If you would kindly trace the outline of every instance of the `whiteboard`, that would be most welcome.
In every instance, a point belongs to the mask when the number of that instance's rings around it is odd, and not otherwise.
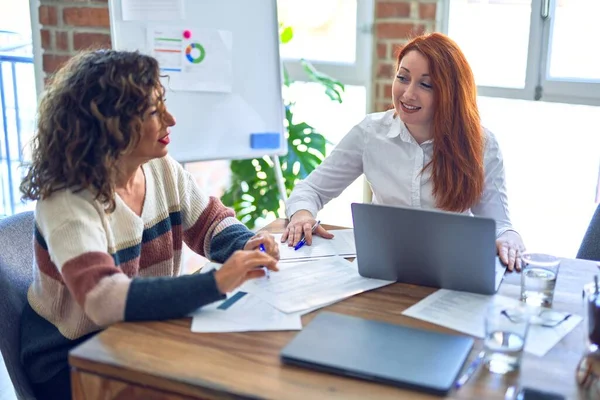
[[[281,95],[282,71],[279,53],[279,30],[277,16],[276,0],[109,0],[112,44],[115,50],[138,50],[143,53],[157,56],[159,51],[168,51],[158,47],[161,32],[182,38],[182,66],[191,72],[187,75],[175,68],[160,72],[170,77],[162,80],[166,90],[166,104],[170,113],[174,115],[177,124],[171,128],[169,149],[170,155],[181,162],[221,159],[242,159],[287,154],[287,142],[284,132],[284,108]],[[180,13],[173,12],[148,14],[143,19],[123,20],[123,9],[129,19],[133,7],[167,7],[170,3],[183,5]],[[180,61],[174,58],[157,58],[162,69]],[[161,15],[170,20],[161,20]],[[193,66],[201,58],[201,62]]]

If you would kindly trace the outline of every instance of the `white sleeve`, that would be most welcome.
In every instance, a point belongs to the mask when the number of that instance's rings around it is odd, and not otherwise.
[[[514,230],[511,223],[509,211],[505,177],[505,173],[502,154],[495,136],[490,132],[485,129],[486,137],[486,141],[484,157],[484,187],[482,195],[479,201],[471,210],[474,215],[491,218],[495,220],[496,224],[496,237],[498,237],[508,230]]]
[[[336,197],[358,177],[363,173],[363,155],[366,139],[363,124],[358,124],[352,128],[330,154],[307,178],[296,185],[286,204],[286,213],[289,218],[296,212],[303,209],[310,211],[315,217],[327,202]]]

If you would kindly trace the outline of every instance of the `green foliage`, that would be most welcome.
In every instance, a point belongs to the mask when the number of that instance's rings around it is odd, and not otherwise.
[[[231,161],[231,184],[222,197],[223,203],[233,208],[238,218],[250,228],[254,227],[259,218],[276,217],[282,215],[284,205],[278,189],[273,161],[269,156],[255,159]],[[295,121],[293,111],[296,103],[284,97],[286,137],[288,144],[288,153],[284,156],[279,157],[287,195],[289,195],[297,182],[310,174],[322,161],[326,154],[326,138],[307,123]],[[309,61],[301,60],[303,68],[310,80],[322,85],[327,96],[332,100],[341,103],[344,85],[338,81],[320,72]],[[280,26],[280,41],[283,45],[293,39],[293,28]],[[284,86],[288,87],[293,83],[284,67]]]
[[[344,86],[342,83],[315,69],[313,65],[309,62],[305,60],[300,60],[304,70],[311,79],[312,80],[321,84],[324,86],[326,95],[332,100],[342,104],[342,99],[341,94],[344,90]]]
[[[285,44],[292,40],[293,36],[293,29],[290,27],[284,27],[280,23],[280,43]]]

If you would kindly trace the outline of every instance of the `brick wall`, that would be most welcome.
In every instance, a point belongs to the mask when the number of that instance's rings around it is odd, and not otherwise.
[[[47,75],[52,73],[76,51],[90,47],[111,47],[107,0],[40,0],[39,15],[41,42],[43,53],[43,71]],[[371,110],[378,111],[388,109],[390,105],[391,85],[393,76],[394,54],[396,46],[403,43],[412,35],[436,30],[436,14],[439,9],[437,0],[374,0],[375,11],[373,77]]]
[[[111,46],[107,0],[40,0],[39,15],[41,46],[43,53],[43,71],[46,76],[52,73],[71,56],[79,50],[89,48],[105,48]]]
[[[439,9],[438,0],[374,0],[375,5],[374,36],[374,49],[372,99],[371,111],[383,111],[391,108],[391,87],[394,74],[395,52],[397,46],[404,43],[412,36],[436,30],[436,16]]]

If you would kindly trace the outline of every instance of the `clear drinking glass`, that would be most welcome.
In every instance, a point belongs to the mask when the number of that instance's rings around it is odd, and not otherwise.
[[[583,303],[584,328],[585,334],[585,341],[588,352],[600,353],[600,290],[594,281],[584,286],[582,295]]]
[[[484,349],[485,353],[484,362],[488,369],[493,373],[504,374],[515,370],[519,368],[521,363],[522,355],[529,326],[529,320],[530,316],[525,307],[510,307],[494,304],[488,308],[485,319],[485,328]]]
[[[594,281],[585,285],[582,292],[584,324],[585,342],[586,346],[585,351],[580,361],[576,370],[576,379],[584,398],[589,399],[600,399],[600,287],[598,282]]]
[[[555,287],[560,263],[560,259],[551,255],[539,253],[523,253],[522,258],[521,289],[521,300],[529,305],[547,307],[551,307],[552,305]]]

